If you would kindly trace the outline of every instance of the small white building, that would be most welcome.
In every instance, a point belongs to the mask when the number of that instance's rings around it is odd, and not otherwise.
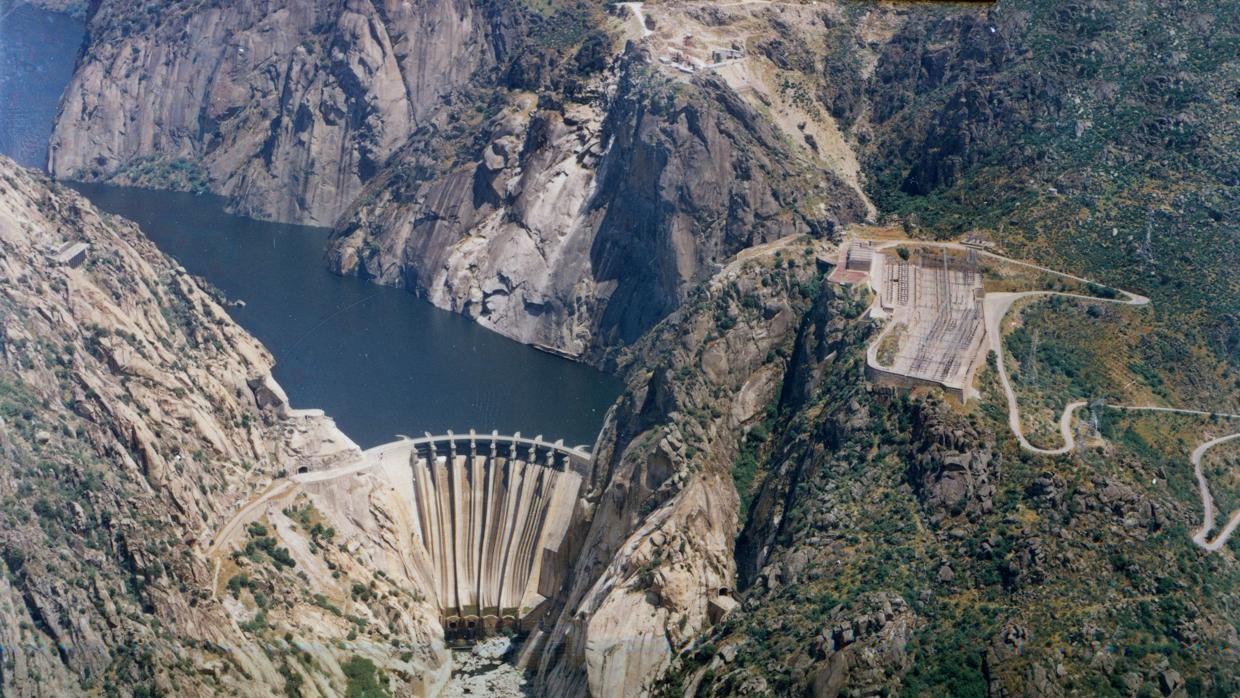
[[[54,263],[61,265],[65,265],[75,268],[80,267],[86,259],[90,244],[82,242],[71,243],[67,243],[55,254],[51,258]]]
[[[873,261],[874,253],[872,246],[867,243],[863,243],[853,242],[848,248],[845,265],[845,269],[853,271],[869,272]]]

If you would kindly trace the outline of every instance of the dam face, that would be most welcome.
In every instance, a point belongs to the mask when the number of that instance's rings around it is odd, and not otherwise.
[[[571,562],[572,528],[576,516],[578,495],[591,457],[584,451],[533,439],[496,435],[450,435],[408,441],[408,461],[412,482],[411,495],[424,579],[437,598],[446,640],[460,646],[501,630],[522,631],[530,630],[549,609]]]

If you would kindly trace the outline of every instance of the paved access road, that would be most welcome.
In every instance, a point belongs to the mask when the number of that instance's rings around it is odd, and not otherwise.
[[[1055,295],[1087,300],[1093,302],[1107,302],[1131,305],[1143,305],[1149,301],[1145,297],[1128,294],[1126,299],[1106,299],[1061,292],[1037,291],[989,293],[983,299],[983,312],[991,350],[996,354],[996,366],[1008,405],[1009,425],[1024,450],[1044,455],[1057,455],[1071,451],[1075,446],[1071,425],[1072,414],[1078,408],[1085,405],[1086,401],[1078,401],[1066,405],[1060,419],[1060,430],[1064,440],[1064,446],[1053,449],[1039,448],[1028,441],[1023,432],[1017,400],[1005,364],[1001,330],[1002,320],[1015,302],[1023,298],[1045,295]]]

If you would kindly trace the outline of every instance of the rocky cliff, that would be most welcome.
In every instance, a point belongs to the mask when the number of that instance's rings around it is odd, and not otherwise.
[[[186,1],[158,7],[119,1],[101,2],[90,16],[85,50],[64,96],[50,148],[49,170],[56,176],[153,186],[210,190],[227,196],[236,212],[265,219],[330,225],[444,95],[495,60],[495,26],[505,21],[486,7],[460,0],[418,2],[293,2],[233,3],[206,6]]]
[[[328,263],[334,270],[408,288],[509,336],[580,356],[631,342],[680,303],[688,289],[738,250],[794,233],[826,234],[836,225],[861,219],[870,212],[854,177],[803,157],[804,142],[793,143],[764,117],[762,100],[741,97],[736,85],[706,74],[687,82],[655,69],[655,56],[638,49],[624,50],[625,23],[590,6],[558,3],[539,13],[519,3],[434,2],[418,5],[367,2],[214,7],[183,4],[153,14],[124,1],[102,2],[92,15],[87,46],[61,104],[49,164],[54,175],[151,186],[211,190],[229,197],[233,210],[251,216],[338,226]]]
[[[99,214],[81,198],[0,158],[0,474],[0,518],[0,685],[6,695],[138,694],[269,694],[300,686],[301,695],[343,695],[355,673],[386,669],[394,687],[423,687],[443,681],[445,663],[429,638],[408,654],[388,641],[435,627],[397,600],[367,596],[353,615],[377,616],[363,644],[337,645],[358,627],[349,621],[326,622],[305,614],[330,587],[284,564],[289,550],[258,540],[224,566],[244,572],[244,592],[231,597],[203,550],[233,511],[285,472],[346,464],[359,459],[358,449],[319,412],[292,410],[270,376],[271,356],[232,321],[205,287],[164,256],[129,222]],[[358,570],[343,563],[345,585]]]
[[[440,173],[426,153],[402,154],[392,170],[374,181],[363,205],[338,228],[330,259],[334,269],[417,290],[438,305],[474,317],[484,325],[525,342],[545,344],[574,355],[630,343],[679,304],[693,285],[711,276],[721,263],[742,249],[797,233],[828,234],[836,225],[865,217],[862,201],[832,174],[805,167],[761,114],[718,78],[705,77],[683,84],[651,69],[652,56],[632,48],[616,64],[589,77],[584,96],[562,102],[523,92],[505,94],[498,114],[482,127],[481,148]]]
[[[876,215],[897,216],[909,230],[936,237],[983,228],[1010,250],[1091,272],[1191,311],[1183,289],[1188,279],[1206,279],[1234,302],[1236,291],[1223,272],[1235,242],[1225,224],[1236,147],[1228,77],[1234,76],[1235,3],[1204,10],[1180,3],[1155,2],[1144,12],[1092,2],[975,5],[735,4],[600,8],[566,1],[537,6],[507,1],[288,3],[221,7],[185,2],[162,8],[109,0],[97,4],[77,72],[63,99],[50,161],[56,175],[220,191],[246,214],[338,226],[330,266],[415,290],[510,336],[577,354],[629,342],[682,299],[689,279],[749,240]],[[1234,312],[1206,322],[1219,350],[1236,346]],[[644,46],[646,59],[617,61],[626,40]]]
[[[601,434],[586,498],[591,523],[553,627],[549,627],[538,674],[539,688],[549,695],[631,695],[650,690],[673,656],[735,606],[736,573],[732,550],[740,508],[733,468],[745,432],[758,428],[779,391],[804,315],[817,294],[815,255],[821,250],[809,236],[794,236],[751,250],[728,265],[627,353],[629,385]]]
[[[80,72],[137,84],[114,93],[97,77],[70,90],[58,132],[90,177],[217,188],[251,214],[337,223],[329,262],[334,269],[405,287],[509,335],[623,368],[629,385],[600,438],[584,504],[590,521],[573,573],[543,631],[535,681],[544,694],[787,695],[1170,695],[1235,693],[1237,564],[1231,554],[1204,554],[1187,541],[1198,512],[1183,446],[1219,423],[1102,418],[1083,449],[1053,459],[1029,455],[1011,438],[992,370],[980,372],[980,399],[964,407],[920,391],[911,396],[864,384],[861,348],[872,333],[862,294],[824,285],[816,259],[835,226],[876,214],[915,236],[948,237],[981,227],[1004,249],[1150,294],[1155,311],[1099,327],[1084,308],[1045,333],[1044,367],[1073,399],[1133,385],[1157,403],[1223,406],[1235,397],[1234,98],[1236,4],[1149,3],[1142,6],[1052,0],[1018,4],[684,3],[574,13],[572,6],[493,6],[499,33],[474,24],[457,38],[475,48],[467,96],[445,81],[437,104],[381,98],[366,85],[390,85],[383,30],[402,83],[409,84],[393,7],[351,2],[370,39],[333,21],[295,31],[287,62],[240,64],[225,104],[177,150],[165,136],[141,154],[172,153],[149,163],[108,149],[160,62],[133,63],[131,75],[103,70],[147,50],[153,37],[211,37],[209,17],[231,28],[262,24],[242,10],[189,6],[158,20],[119,2],[101,3]],[[402,576],[404,522],[384,485],[364,478],[348,492],[321,485],[252,522],[219,582],[229,614],[269,641],[309,617],[324,636],[389,641],[392,627],[412,638],[409,665],[372,653],[405,688],[435,688],[445,666],[415,581]],[[280,102],[290,65],[345,101],[344,121],[310,90]],[[364,56],[374,69],[360,94],[336,76]],[[215,123],[221,144],[262,136],[210,168]],[[311,160],[309,132],[326,134],[334,154]],[[208,106],[212,79],[191,80],[193,101]],[[364,611],[406,591],[407,610]],[[264,551],[286,544],[294,569]],[[322,170],[335,186],[305,189]],[[303,201],[332,201],[314,215]],[[319,586],[298,586],[296,568]]]
[[[978,377],[981,399],[965,407],[923,390],[912,394],[864,382],[864,348],[877,328],[865,311],[869,295],[826,284],[818,261],[824,246],[796,237],[744,252],[622,356],[630,382],[600,438],[588,500],[593,519],[539,665],[538,689],[550,695],[869,695],[907,691],[916,695],[1185,695],[1236,690],[1229,667],[1239,640],[1229,622],[1240,568],[1230,556],[1211,557],[1188,541],[1199,511],[1185,463],[1188,436],[1228,428],[1193,419],[1178,426],[1158,420],[1101,426],[1082,450],[1049,460],[1022,451],[1009,429],[992,367]],[[1234,400],[1234,391],[1216,386],[1213,400]],[[1177,387],[1175,401],[1197,394]]]

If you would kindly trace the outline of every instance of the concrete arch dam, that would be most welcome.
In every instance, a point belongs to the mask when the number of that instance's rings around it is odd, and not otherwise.
[[[407,455],[411,480],[409,493],[423,577],[437,598],[446,640],[461,645],[503,629],[530,630],[550,608],[571,563],[578,496],[590,464],[590,454],[583,450],[519,436],[471,434],[432,436],[387,445],[384,459]]]

